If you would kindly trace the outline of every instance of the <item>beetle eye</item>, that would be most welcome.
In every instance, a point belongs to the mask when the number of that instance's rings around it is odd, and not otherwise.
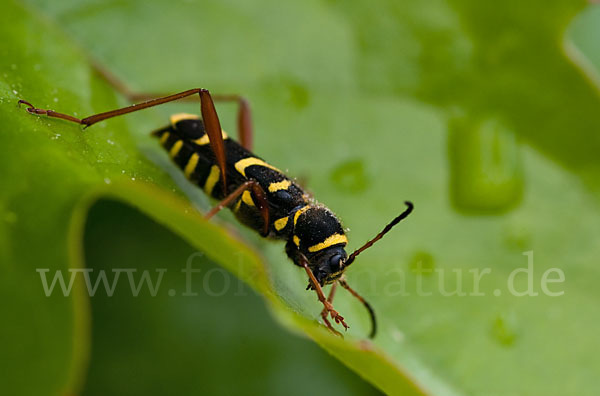
[[[336,254],[330,258],[329,263],[330,269],[334,272],[340,270],[342,267],[342,255],[338,254]]]

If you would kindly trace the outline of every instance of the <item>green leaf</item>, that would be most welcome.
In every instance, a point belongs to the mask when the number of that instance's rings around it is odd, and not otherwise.
[[[335,305],[352,326],[344,340],[331,336],[313,323],[320,309],[313,294],[305,291],[306,277],[285,258],[281,244],[269,244],[242,230],[243,236],[266,258],[265,263],[222,228],[232,216],[224,215],[220,224],[206,223],[184,202],[160,168],[166,170],[194,204],[206,209],[206,201],[188,185],[147,134],[164,123],[170,111],[197,111],[197,105],[174,105],[98,125],[85,132],[59,121],[33,118],[13,106],[20,95],[38,105],[86,115],[117,106],[105,85],[84,68],[83,56],[59,38],[40,46],[47,28],[28,18],[13,18],[1,28],[7,43],[19,42],[3,56],[2,114],[7,121],[1,143],[5,152],[0,164],[12,186],[1,191],[5,226],[0,235],[4,263],[30,264],[30,272],[18,272],[7,264],[12,278],[2,277],[4,297],[29,302],[30,312],[10,306],[12,323],[21,323],[34,308],[45,324],[53,317],[64,318],[55,330],[60,339],[62,361],[50,371],[42,371],[43,359],[36,360],[45,384],[62,384],[66,375],[77,376],[75,356],[86,348],[73,342],[73,332],[84,338],[86,329],[78,321],[86,313],[39,295],[39,275],[32,270],[47,256],[61,269],[69,259],[69,252],[45,254],[40,247],[64,245],[60,236],[80,237],[81,228],[64,222],[73,211],[80,225],[92,197],[110,196],[135,206],[248,283],[264,297],[279,321],[305,334],[366,379],[390,394],[483,394],[596,394],[599,359],[593,347],[600,323],[597,288],[600,224],[598,200],[600,101],[590,68],[583,68],[564,32],[584,3],[580,1],[490,3],[478,1],[398,2],[389,0],[367,5],[359,2],[311,1],[295,4],[275,2],[64,2],[58,7],[32,1],[93,56],[137,90],[173,92],[201,85],[215,92],[242,93],[250,98],[256,119],[256,153],[307,182],[313,194],[344,219],[353,248],[369,238],[401,210],[405,199],[415,202],[415,213],[370,251],[364,253],[347,272],[348,282],[374,305],[382,326],[374,343],[362,340],[369,327],[364,307],[340,291]],[[532,257],[534,296],[515,296],[507,286],[515,268],[526,268]],[[550,292],[565,291],[552,298],[540,287],[544,272],[555,269],[564,272],[565,281],[547,284]],[[43,343],[30,331],[31,350],[52,354],[55,344]],[[230,106],[218,107],[226,129],[234,129],[234,109]],[[514,277],[517,292],[528,288],[525,272]],[[475,295],[474,272],[488,270],[477,289],[483,296]],[[447,294],[458,287],[456,276],[461,276],[463,296]],[[34,191],[44,191],[44,201],[27,199]],[[81,252],[70,252],[72,265],[80,265]],[[32,288],[13,291],[18,281]],[[348,179],[361,187],[347,189]],[[11,327],[14,336],[27,330]]]
[[[214,264],[202,254],[163,227],[122,204],[102,200],[90,210],[85,233],[85,250],[86,265],[95,271],[105,270],[110,274],[114,268],[137,268],[138,272],[149,271],[150,277],[155,282],[159,270],[163,274],[159,292],[154,296],[143,288],[138,296],[132,295],[129,283],[122,274],[112,297],[100,292],[90,299],[93,314],[92,341],[92,354],[83,394],[90,395],[122,394],[139,395],[174,393],[179,394],[284,394],[305,395],[305,378],[310,378],[313,386],[328,394],[376,394],[375,390],[308,340],[296,338],[274,323],[260,298],[242,281]],[[189,264],[191,270],[189,278],[182,272]],[[131,263],[143,263],[137,267]]]
[[[99,271],[104,270],[110,275],[115,269],[168,270],[178,275],[189,257],[195,257],[199,248],[206,256],[193,262],[207,272],[218,261],[255,288],[266,293],[269,282],[263,266],[254,252],[220,226],[204,221],[196,209],[184,200],[169,177],[141,153],[123,121],[88,131],[62,121],[33,117],[17,106],[17,99],[25,96],[43,106],[66,106],[81,114],[118,106],[108,85],[94,76],[81,53],[58,30],[18,4],[5,4],[0,34],[4,42],[0,92],[3,127],[0,134],[2,182],[0,193],[0,276],[2,360],[2,392],[14,394],[144,394],[193,391],[280,394],[292,387],[291,394],[304,394],[305,380],[296,374],[306,366],[314,384],[331,393],[371,394],[376,391],[313,345],[282,332],[265,313],[264,306],[244,285],[237,284],[234,292],[220,298],[171,296],[165,286],[158,295],[132,296],[123,282],[112,297],[99,293],[90,299],[82,276],[76,277],[71,294],[65,298],[58,283],[47,297],[42,280],[45,276],[47,289],[60,271],[69,286],[69,270],[82,270],[85,263],[95,284]],[[122,205],[106,206],[109,198],[138,209],[186,239],[188,243]],[[169,280],[177,293],[187,287],[176,275]],[[196,291],[203,286],[202,280],[193,284]],[[282,304],[270,296],[274,304]]]

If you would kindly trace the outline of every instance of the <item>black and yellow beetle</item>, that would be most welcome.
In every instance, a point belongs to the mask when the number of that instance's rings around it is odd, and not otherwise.
[[[239,103],[238,123],[239,143],[230,138],[223,132],[209,91],[205,89],[192,89],[183,92],[148,100],[138,104],[98,114],[82,119],[50,110],[40,109],[21,99],[18,104],[26,104],[29,113],[53,117],[88,126],[113,117],[196,95],[200,97],[202,118],[188,114],[179,114],[172,116],[170,125],[153,132],[172,159],[183,171],[189,180],[200,187],[210,196],[220,201],[218,205],[205,215],[208,219],[225,207],[229,207],[240,221],[265,237],[286,240],[286,254],[295,264],[305,269],[309,279],[308,289],[314,289],[324,307],[321,316],[326,326],[336,334],[340,334],[328,320],[329,315],[337,323],[348,329],[343,317],[333,308],[332,302],[336,285],[340,284],[365,305],[371,317],[372,324],[371,337],[376,334],[376,322],[373,308],[344,280],[343,273],[360,253],[371,246],[412,211],[413,205],[406,201],[407,209],[392,221],[374,238],[348,256],[345,250],[347,238],[339,220],[328,208],[313,201],[295,181],[251,152],[252,127],[249,106],[246,100],[237,95],[215,96],[216,100],[235,101]],[[132,95],[110,75],[104,75],[110,82],[131,98],[146,98],[150,95]],[[324,296],[322,286],[333,284],[328,298]]]

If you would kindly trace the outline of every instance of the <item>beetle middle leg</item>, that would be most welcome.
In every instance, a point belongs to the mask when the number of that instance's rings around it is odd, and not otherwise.
[[[264,222],[263,236],[267,236],[269,229],[269,213],[268,202],[266,196],[266,194],[258,182],[254,180],[248,180],[242,184],[222,200],[205,215],[205,219],[209,219],[221,210],[235,201],[245,190],[251,190],[257,200],[257,204]]]

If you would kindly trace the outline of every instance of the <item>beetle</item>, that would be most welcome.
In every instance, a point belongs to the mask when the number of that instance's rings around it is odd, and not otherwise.
[[[152,132],[177,166],[181,168],[187,178],[220,202],[204,216],[208,219],[227,206],[241,223],[259,232],[261,236],[286,241],[285,251],[294,264],[304,269],[309,279],[308,289],[314,290],[323,306],[320,316],[327,328],[336,334],[341,335],[331,324],[329,317],[346,329],[349,327],[342,316],[334,308],[332,303],[337,284],[346,289],[368,309],[372,325],[369,337],[374,338],[377,328],[375,313],[370,304],[348,284],[343,275],[359,254],[369,248],[412,212],[413,203],[405,201],[407,208],[373,238],[350,254],[346,253],[347,237],[338,217],[325,206],[314,201],[301,186],[283,172],[252,153],[252,126],[249,103],[240,95],[227,95],[215,96],[215,100],[238,102],[238,128],[239,142],[232,139],[222,130],[212,97],[208,89],[196,88],[170,95],[163,95],[129,106],[97,114],[81,119],[70,115],[36,107],[26,100],[19,100],[19,105],[26,104],[28,113],[56,118],[80,124],[86,128],[104,120],[174,101],[199,96],[201,116],[182,113],[171,116],[169,125]],[[129,91],[109,73],[100,69],[100,73],[119,90],[131,99],[149,98],[153,95],[136,95]],[[324,285],[332,285],[329,296],[325,296],[323,289]]]

